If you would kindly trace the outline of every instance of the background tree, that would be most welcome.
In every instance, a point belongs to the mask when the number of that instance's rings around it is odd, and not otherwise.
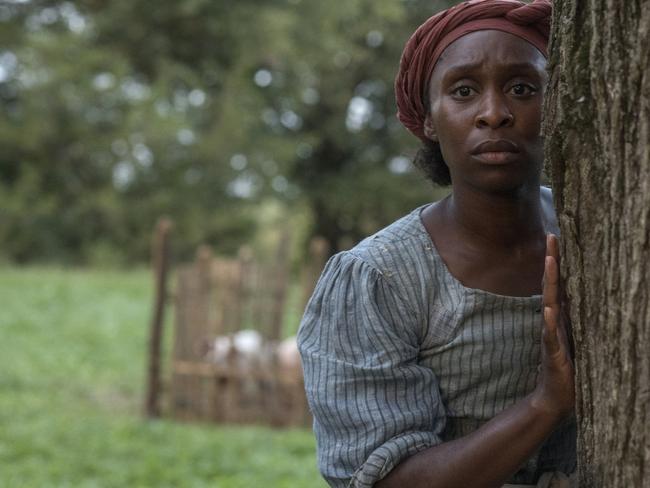
[[[562,237],[563,264],[576,348],[580,486],[592,488],[622,488],[647,486],[650,476],[650,115],[650,0],[629,0],[622,4],[592,0],[556,0],[550,66],[552,76],[547,99],[546,141]]]
[[[3,258],[22,262],[44,260],[81,263],[109,261],[142,261],[147,257],[150,229],[161,213],[176,221],[175,249],[183,256],[204,241],[227,253],[249,240],[268,218],[267,208],[281,209],[275,215],[309,224],[301,233],[325,235],[333,249],[350,244],[432,197],[430,186],[410,168],[410,157],[418,143],[396,122],[392,85],[401,49],[412,29],[433,12],[454,2],[414,0],[352,0],[335,8],[314,0],[237,1],[177,0],[110,2],[91,0],[24,0],[0,2],[0,234]]]

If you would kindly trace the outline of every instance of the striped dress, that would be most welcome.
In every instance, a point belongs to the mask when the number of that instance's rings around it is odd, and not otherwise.
[[[307,306],[298,335],[298,343],[303,363],[307,396],[314,417],[319,469],[331,487],[369,487],[387,475],[401,460],[434,445],[466,435],[534,389],[541,352],[541,295],[526,297],[503,296],[464,286],[450,274],[420,220],[421,207],[360,243],[353,249],[336,255],[330,259]],[[544,471],[572,472],[575,468],[575,422],[574,418],[557,429],[531,459],[527,461],[509,483],[534,483]]]

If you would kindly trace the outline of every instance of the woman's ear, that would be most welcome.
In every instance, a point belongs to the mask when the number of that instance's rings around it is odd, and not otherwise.
[[[438,139],[436,131],[430,116],[430,114],[428,114],[425,119],[424,124],[423,130],[426,137],[434,142],[438,142]]]

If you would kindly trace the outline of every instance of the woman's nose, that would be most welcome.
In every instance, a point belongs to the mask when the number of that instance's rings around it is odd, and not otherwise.
[[[484,96],[475,120],[476,127],[481,128],[488,128],[495,129],[512,125],[514,117],[508,105],[504,95],[501,93],[487,92]]]

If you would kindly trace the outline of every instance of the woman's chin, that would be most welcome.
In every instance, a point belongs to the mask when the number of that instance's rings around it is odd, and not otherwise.
[[[486,172],[478,177],[467,181],[472,187],[483,192],[499,194],[515,194],[525,190],[539,186],[540,182],[539,175],[522,174],[516,171],[508,170],[507,167],[498,167],[500,170]]]

